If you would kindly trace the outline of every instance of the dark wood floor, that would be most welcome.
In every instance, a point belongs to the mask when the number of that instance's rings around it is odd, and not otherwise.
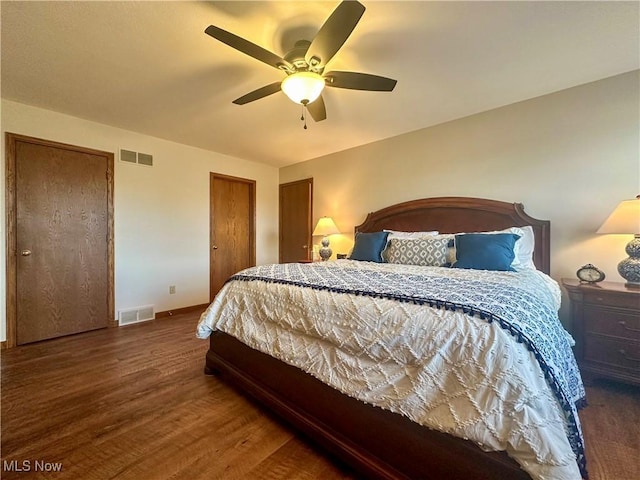
[[[197,314],[187,314],[125,327],[96,331],[1,351],[1,413],[2,479],[9,479],[219,479],[343,479],[356,478],[347,468],[333,461],[215,377],[204,376],[203,369],[207,342],[194,337]],[[590,406],[582,412],[591,480],[632,480],[640,478],[640,389],[609,383],[597,383],[587,388]]]

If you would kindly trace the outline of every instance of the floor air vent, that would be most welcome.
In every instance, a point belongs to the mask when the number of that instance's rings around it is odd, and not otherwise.
[[[123,162],[136,164],[148,166],[153,166],[153,156],[149,154],[122,149],[120,151],[120,160]]]
[[[152,305],[129,309],[119,311],[119,325],[124,325],[146,321],[151,320],[155,318],[154,306]]]

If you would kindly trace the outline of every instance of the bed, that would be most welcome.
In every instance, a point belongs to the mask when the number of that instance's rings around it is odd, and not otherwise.
[[[199,321],[197,336],[211,339],[204,373],[220,375],[290,423],[317,444],[343,460],[367,478],[394,479],[470,479],[587,478],[586,463],[577,410],[584,401],[584,390],[570,349],[571,338],[561,327],[551,326],[564,350],[561,369],[570,372],[571,394],[564,380],[542,359],[547,353],[527,342],[535,335],[473,305],[463,312],[454,300],[434,301],[430,293],[405,294],[404,289],[410,289],[411,283],[404,284],[394,293],[368,295],[341,283],[335,277],[365,267],[367,278],[404,279],[398,275],[422,273],[423,267],[394,265],[342,260],[318,265],[295,264],[254,267],[260,271],[237,275],[228,282],[240,288],[231,301],[225,286]],[[251,297],[256,284],[263,288],[288,289],[270,293],[275,304],[266,306],[266,317],[277,318],[280,311],[294,309],[301,323],[307,324],[305,315],[333,318],[334,312],[354,308],[368,311],[360,303],[378,295],[375,312],[390,305],[413,314],[420,308],[439,315],[472,318],[475,326],[506,338],[508,368],[519,368],[525,359],[529,386],[521,387],[529,392],[524,406],[506,396],[483,375],[490,367],[469,365],[446,365],[447,369],[475,372],[476,378],[459,380],[462,385],[473,384],[474,395],[487,396],[488,390],[497,392],[488,402],[518,406],[497,422],[502,424],[507,417],[515,423],[501,434],[488,418],[497,415],[495,411],[468,414],[468,405],[456,411],[453,403],[468,399],[460,388],[443,403],[440,397],[405,391],[407,376],[412,384],[438,384],[427,388],[445,391],[448,387],[416,367],[415,345],[405,335],[399,351],[375,341],[376,353],[367,350],[368,357],[342,368],[343,352],[359,347],[363,340],[346,341],[350,334],[332,339],[336,347],[329,353],[315,350],[312,336],[324,327],[309,324],[304,348],[288,343],[289,331],[268,332],[257,319],[252,327],[232,319],[248,314],[243,299]],[[363,223],[355,228],[357,247],[359,234],[376,234],[385,230],[408,232],[438,232],[438,236],[463,232],[498,232],[515,227],[527,227],[534,237],[532,260],[538,272],[526,272],[532,283],[555,282],[540,273],[549,274],[549,222],[529,217],[521,204],[465,197],[438,197],[405,202],[369,214]],[[522,429],[522,435],[512,442],[534,444],[535,451],[515,461],[513,452],[491,451],[500,438]],[[380,365],[405,354],[411,357],[398,370],[382,371]],[[462,269],[425,268],[430,271],[446,272],[455,278],[446,282],[464,282]],[[552,393],[556,403],[539,415],[528,403],[547,402]],[[308,276],[332,276],[323,287],[305,285]],[[358,327],[359,331],[386,330],[372,317]],[[417,400],[429,404],[430,410],[421,417],[412,410]],[[266,279],[277,270],[286,270],[291,276],[288,281]],[[295,366],[296,351],[306,349],[307,364]],[[442,369],[444,354],[429,353],[430,369],[435,361]],[[335,337],[342,327],[339,318],[324,335]],[[523,429],[524,416],[541,431]],[[435,288],[447,284],[438,277],[429,277]],[[255,337],[269,337],[268,348],[257,343]],[[313,292],[315,300],[311,303],[298,291]],[[489,278],[490,272],[474,271],[475,277]],[[499,272],[504,277],[519,277],[521,273]],[[355,383],[357,395],[344,387]],[[245,330],[252,330],[252,339],[242,337]],[[376,404],[378,391],[386,404]],[[397,320],[415,329],[415,322]],[[473,398],[470,403],[478,410],[482,409]],[[554,313],[557,321],[558,289]],[[244,320],[254,321],[251,311]],[[285,297],[288,305],[277,304]],[[361,379],[354,372],[365,372]],[[490,433],[477,431],[486,427]]]

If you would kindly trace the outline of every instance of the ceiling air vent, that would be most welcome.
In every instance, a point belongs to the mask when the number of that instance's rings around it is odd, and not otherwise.
[[[120,152],[120,160],[123,162],[131,163],[148,166],[153,166],[153,156],[149,154],[132,151],[131,150],[121,149]]]

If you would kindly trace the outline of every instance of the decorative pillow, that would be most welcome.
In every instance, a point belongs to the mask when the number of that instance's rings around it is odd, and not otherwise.
[[[355,242],[353,250],[350,257],[351,260],[368,261],[380,263],[383,263],[382,253],[387,243],[388,232],[375,232],[369,233],[357,232],[355,238]]]
[[[500,231],[485,232],[493,234],[504,233],[510,233],[518,235],[520,238],[516,243],[514,249],[514,259],[511,265],[513,269],[531,268],[536,269],[535,265],[533,262],[533,256],[535,240],[533,229],[531,226],[525,226],[523,227],[510,227]]]
[[[508,233],[486,234],[478,233],[476,234],[459,234],[455,236],[455,241],[457,261],[451,266],[455,268],[502,271],[516,271],[511,265],[515,257],[514,249],[516,242],[520,238],[517,234]]]
[[[511,265],[512,269],[519,270],[525,268],[529,268],[536,269],[533,259],[533,255],[535,244],[535,235],[531,226],[524,226],[522,227],[510,227],[500,231],[472,232],[478,234],[486,234],[484,235],[495,234],[510,233],[518,235],[520,238],[516,242],[514,249],[514,259]],[[454,246],[450,251],[452,254],[451,264],[455,262],[456,255]],[[463,235],[463,232],[458,233]]]
[[[389,235],[388,239],[390,240],[393,238],[410,239],[414,239],[437,235],[440,232],[436,231],[422,231],[410,232],[390,230],[385,229],[384,232],[389,232]]]
[[[410,265],[433,266],[443,266],[448,263],[447,256],[447,247],[449,243],[449,238],[430,236],[414,239],[392,238],[389,241],[386,249],[383,254],[384,259],[389,263]]]

